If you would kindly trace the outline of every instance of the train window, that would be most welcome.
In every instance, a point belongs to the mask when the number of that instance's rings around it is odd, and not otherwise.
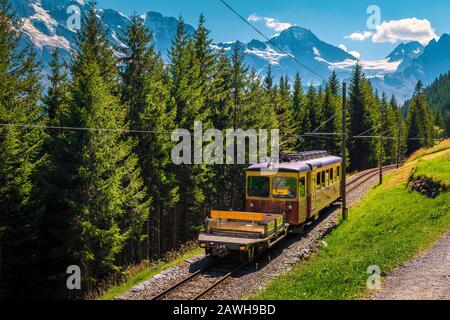
[[[324,188],[325,184],[325,171],[322,171],[322,185]]]
[[[248,196],[253,197],[262,197],[266,198],[269,197],[270,191],[270,182],[269,177],[248,176]]]
[[[321,172],[317,173],[316,178],[316,189],[319,190],[321,189],[321,173],[319,173]]]
[[[334,170],[332,167],[330,170],[330,184],[331,184],[335,181]]]
[[[297,180],[296,178],[274,177],[272,180],[272,196],[275,198],[287,198],[291,199],[297,197]]]
[[[337,182],[340,178],[340,166],[337,166],[336,179]]]
[[[301,177],[299,181],[299,191],[300,197],[305,197],[306,193],[306,179],[305,177]]]

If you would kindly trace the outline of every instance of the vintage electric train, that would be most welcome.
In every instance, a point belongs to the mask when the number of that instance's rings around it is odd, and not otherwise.
[[[283,238],[290,232],[301,232],[305,224],[319,217],[319,212],[340,198],[341,192],[342,158],[328,155],[327,151],[312,151],[301,153],[282,155],[279,163],[263,163],[250,166],[246,171],[246,211],[242,212],[213,210],[207,220],[205,232],[200,234],[198,240],[199,246],[212,256],[224,257],[230,254],[238,254],[245,259],[252,259],[257,252],[271,247]]]

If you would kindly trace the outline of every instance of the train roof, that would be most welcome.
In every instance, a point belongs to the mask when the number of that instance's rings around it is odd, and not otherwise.
[[[295,161],[275,163],[269,162],[255,164],[249,167],[246,171],[265,171],[272,172],[270,171],[287,172],[296,172],[294,173],[307,172],[312,170],[316,167],[320,167],[342,162],[342,158],[334,156],[327,156],[323,157],[300,161]]]

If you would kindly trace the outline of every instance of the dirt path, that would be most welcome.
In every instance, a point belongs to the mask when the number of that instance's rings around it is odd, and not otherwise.
[[[395,269],[392,273],[385,278],[384,283],[384,289],[372,297],[376,300],[450,300],[450,231],[431,250],[424,254]]]

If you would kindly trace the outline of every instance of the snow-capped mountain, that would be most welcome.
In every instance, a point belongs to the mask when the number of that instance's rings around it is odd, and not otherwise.
[[[306,69],[299,66],[289,55],[294,56],[306,66],[320,75],[322,74],[328,76],[331,65],[345,61],[357,62],[356,58],[350,54],[339,48],[326,43],[321,40],[309,30],[296,26],[294,26],[283,31],[277,36],[266,42],[262,42],[258,40],[253,40],[246,44],[239,42],[220,43],[216,45],[216,49],[222,49],[229,52],[232,47],[237,45],[243,53],[245,61],[249,66],[260,72],[264,71],[270,63],[274,75],[276,77],[287,74],[293,80],[297,71],[300,73],[305,83],[313,83],[320,84],[324,79]],[[278,48],[282,48],[281,52]]]
[[[450,69],[450,34],[443,34],[438,41],[433,39],[426,47],[422,48],[415,43],[408,48],[412,49],[409,54],[410,58],[405,58],[401,60],[402,62],[394,73],[387,74],[381,79],[374,80],[374,86],[383,91],[396,94],[400,100],[404,100],[409,99],[418,80],[420,80],[427,85],[432,83],[439,75],[447,73]]]
[[[23,30],[26,43],[31,43],[37,51],[40,59],[44,62],[44,67],[50,61],[52,52],[54,48],[58,48],[64,57],[69,57],[70,51],[75,45],[76,30],[71,30],[68,26],[68,20],[74,11],[68,9],[72,6],[76,6],[81,10],[88,10],[87,2],[83,0],[13,0],[11,3],[19,18],[23,19]],[[153,42],[164,58],[176,33],[177,19],[171,17],[167,17],[155,12],[148,12],[140,16],[144,22],[153,32]],[[100,9],[98,14],[103,20],[107,28],[108,37],[112,44],[116,46],[123,45],[120,41],[120,37],[123,29],[130,24],[130,18],[118,11],[111,9]],[[194,34],[194,28],[187,24],[186,28],[187,34]]]
[[[268,65],[271,65],[273,74],[277,77],[287,74],[292,81],[298,71],[301,75],[304,85],[324,83],[317,73],[326,77],[335,69],[341,79],[348,79],[355,64],[359,62],[375,87],[381,92],[397,95],[399,102],[409,98],[417,81],[421,80],[426,84],[431,83],[437,76],[450,70],[450,36],[445,34],[437,41],[433,40],[425,47],[416,41],[399,45],[383,60],[359,60],[349,52],[322,41],[311,31],[294,25],[266,42],[253,40],[248,43],[237,42],[219,43],[212,46],[217,50],[223,50],[231,55],[232,46],[237,46],[243,53],[246,64],[263,75]],[[13,0],[12,4],[19,17],[23,20],[24,44],[31,43],[36,49],[40,58],[44,63],[44,73],[48,68],[52,50],[57,47],[64,57],[68,58],[75,45],[76,32],[68,27],[67,21],[72,13],[68,8],[74,5],[81,10],[87,10],[87,2],[83,0]],[[165,60],[177,28],[177,20],[172,17],[166,17],[156,12],[148,12],[139,16],[153,33],[153,42]],[[107,27],[108,37],[114,46],[121,46],[120,37],[124,28],[130,24],[130,18],[114,9],[100,9],[98,13]],[[314,70],[314,73],[301,66],[287,55],[293,56],[308,68]],[[194,28],[190,25],[185,25],[189,35],[194,34]]]

